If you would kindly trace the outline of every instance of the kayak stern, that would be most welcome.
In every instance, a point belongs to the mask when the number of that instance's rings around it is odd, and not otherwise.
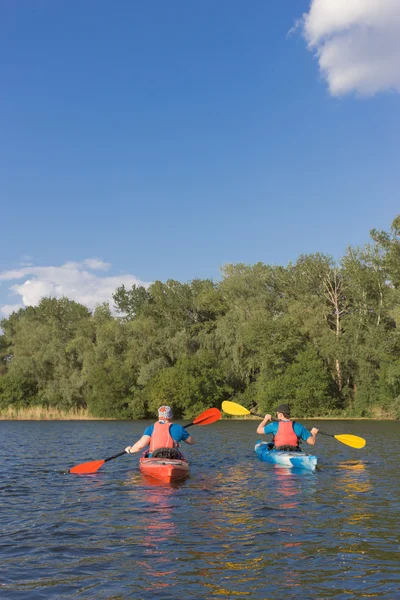
[[[144,474],[159,480],[165,483],[169,483],[183,479],[189,475],[189,465],[187,461],[179,459],[149,458],[142,456],[139,463],[140,471]]]
[[[271,464],[275,464],[283,467],[307,470],[314,472],[316,468],[318,460],[316,456],[307,454],[300,452],[281,451],[273,450],[273,443],[258,441],[255,446],[255,452],[260,460]]]

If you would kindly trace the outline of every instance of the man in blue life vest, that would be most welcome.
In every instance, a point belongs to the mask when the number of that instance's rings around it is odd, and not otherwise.
[[[300,451],[299,443],[301,439],[314,446],[316,442],[316,436],[318,429],[314,427],[310,431],[299,423],[290,420],[290,406],[287,404],[282,404],[276,409],[278,421],[273,422],[267,425],[268,421],[272,420],[271,414],[266,414],[263,420],[259,425],[257,429],[257,434],[273,434],[274,449],[279,450],[296,451]]]
[[[181,441],[191,445],[195,443],[193,438],[182,425],[171,423],[173,416],[172,409],[168,406],[163,405],[158,410],[158,421],[153,425],[147,427],[144,432],[142,437],[133,445],[125,448],[126,453],[134,453],[144,449],[150,444],[149,456],[157,457],[157,451],[160,456],[172,458],[178,458],[179,453],[176,449]],[[159,454],[161,449],[164,454]]]

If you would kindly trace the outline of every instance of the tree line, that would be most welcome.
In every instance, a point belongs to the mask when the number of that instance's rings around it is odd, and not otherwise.
[[[300,417],[331,416],[400,417],[400,215],[394,219],[389,232],[372,230],[370,243],[362,247],[348,248],[340,263],[323,254],[301,255],[295,263],[286,266],[229,264],[222,268],[220,282],[197,278],[186,284],[173,280],[155,282],[148,287],[117,288],[113,297],[116,313],[106,303],[93,310],[68,299],[43,298],[38,306],[21,309],[0,322],[0,409],[39,406],[70,410],[87,408],[94,417],[123,418],[142,418],[153,416],[157,407],[164,403],[172,406],[176,417],[191,418],[206,408],[219,405],[226,398],[262,412],[271,411],[282,401],[290,401],[294,414]]]

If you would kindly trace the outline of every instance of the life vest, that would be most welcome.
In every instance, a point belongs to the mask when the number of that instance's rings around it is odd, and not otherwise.
[[[170,434],[169,430],[170,430],[171,423],[167,423],[158,421],[154,424],[154,428],[153,433],[150,440],[150,453],[159,448],[172,448],[176,447],[176,443]]]
[[[292,421],[280,421],[278,426],[278,430],[274,438],[274,443],[276,447],[287,446],[298,446],[299,439],[294,430],[293,423]]]

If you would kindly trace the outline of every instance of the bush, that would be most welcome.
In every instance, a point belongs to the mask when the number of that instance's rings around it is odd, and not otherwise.
[[[292,414],[302,418],[328,415],[335,407],[334,390],[332,380],[325,368],[324,364],[313,347],[310,346],[296,356],[296,360],[287,368],[283,374],[268,382],[263,390],[259,389],[258,393],[260,410],[264,412],[274,412],[280,403],[290,403]]]

